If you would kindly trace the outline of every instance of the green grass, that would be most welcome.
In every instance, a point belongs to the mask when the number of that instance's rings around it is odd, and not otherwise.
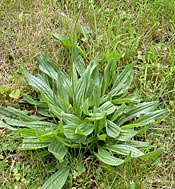
[[[141,0],[123,1],[100,0],[96,2],[88,1],[83,2],[78,0],[71,3],[67,0],[56,1],[52,0],[36,1],[2,0],[0,7],[0,42],[0,105],[19,106],[18,99],[11,98],[9,95],[13,90],[20,89],[21,95],[27,92],[32,93],[28,88],[22,75],[20,65],[22,61],[26,62],[28,69],[32,72],[37,72],[37,68],[35,62],[35,58],[37,54],[48,50],[51,58],[60,63],[65,70],[69,69],[68,52],[63,48],[52,38],[51,33],[62,33],[67,35],[72,38],[72,34],[76,25],[76,31],[80,46],[88,52],[88,61],[98,54],[103,54],[116,57],[119,70],[129,63],[136,62],[135,71],[135,78],[131,90],[136,90],[144,100],[160,100],[160,108],[166,108],[168,112],[166,118],[162,121],[157,122],[155,126],[151,125],[146,135],[146,139],[153,143],[156,150],[159,146],[164,148],[164,152],[161,158],[146,161],[134,160],[125,165],[114,168],[101,164],[90,157],[84,160],[86,169],[85,173],[79,175],[76,169],[78,159],[83,157],[74,157],[72,163],[76,167],[72,171],[74,176],[67,184],[66,188],[81,188],[116,189],[131,188],[129,184],[133,181],[138,189],[157,188],[171,189],[175,188],[175,184],[173,180],[175,176],[175,151],[174,146],[175,134],[175,102],[174,98],[175,90],[175,4],[174,0],[159,0],[145,1]],[[0,130],[0,173],[2,176],[0,179],[0,188],[7,189],[14,188],[39,189],[49,175],[55,171],[52,167],[55,163],[53,158],[39,151],[35,152],[20,151],[16,150],[20,142],[18,136],[14,137],[5,130]],[[83,33],[81,29],[86,29],[87,32]]]

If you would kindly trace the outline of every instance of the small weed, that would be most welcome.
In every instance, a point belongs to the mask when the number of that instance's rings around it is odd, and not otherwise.
[[[88,160],[89,169],[85,166],[87,170],[86,175],[88,175],[87,179],[81,175],[75,178],[66,188],[87,187],[100,188],[129,188],[130,184],[134,181],[136,188],[161,188],[170,189],[175,187],[174,178],[174,134],[175,122],[174,117],[175,109],[174,102],[175,74],[174,65],[175,59],[174,36],[175,26],[174,22],[175,6],[175,1],[171,0],[167,0],[163,1],[159,0],[149,1],[136,0],[130,1],[113,1],[109,0],[91,1],[81,1],[77,0],[72,2],[65,0],[57,1],[53,0],[37,1],[2,0],[0,7],[0,15],[1,19],[0,30],[0,106],[13,106],[24,109],[23,105],[18,105],[18,99],[14,99],[9,96],[11,92],[20,89],[22,96],[25,92],[32,94],[21,75],[21,71],[20,67],[22,60],[26,62],[28,70],[33,73],[37,73],[35,56],[47,49],[50,53],[52,58],[62,66],[66,71],[70,66],[68,59],[69,55],[67,51],[51,38],[50,33],[63,33],[71,38],[74,26],[79,13],[79,19],[77,25],[77,36],[80,47],[88,53],[88,57],[94,57],[101,54],[106,54],[106,56],[114,56],[117,61],[118,70],[128,64],[136,61],[134,81],[130,92],[136,90],[140,97],[145,101],[159,100],[159,108],[166,108],[168,113],[163,123],[156,122],[157,127],[150,126],[146,137],[156,147],[163,147],[165,150],[163,156],[155,162],[151,160],[143,161],[135,161],[132,166],[127,164],[114,168],[110,167],[106,168],[102,164],[94,163],[92,159]],[[0,183],[3,183],[2,188],[39,188],[46,178],[42,175],[47,175],[47,179],[53,171],[48,167],[44,173],[39,171],[45,170],[44,166],[53,167],[54,163],[52,156],[47,162],[36,152],[17,152],[6,149],[5,147],[15,150],[19,143],[18,141],[14,142],[14,137],[3,129],[0,132],[2,150],[0,158],[1,164],[0,174],[4,176],[0,179]],[[13,169],[17,166],[18,174],[24,175],[27,184],[22,183],[23,175],[18,182],[14,178],[13,173],[9,174],[9,167],[13,164],[6,162],[8,157],[13,156],[14,162]],[[26,164],[19,169],[19,166],[25,159]],[[31,171],[27,172],[28,164]],[[112,179],[112,184],[108,182]]]

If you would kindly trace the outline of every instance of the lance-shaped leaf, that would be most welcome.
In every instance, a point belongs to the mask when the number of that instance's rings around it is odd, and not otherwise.
[[[57,128],[57,125],[53,123],[45,121],[35,121],[27,122],[19,120],[6,118],[7,119],[4,119],[7,124],[18,127],[22,127],[37,128]]]
[[[122,142],[130,140],[132,138],[137,135],[138,131],[133,130],[131,129],[127,129],[129,130],[122,131],[118,137],[117,138],[118,141],[124,141]]]
[[[80,108],[85,115],[88,115],[89,113],[88,108],[89,110],[89,98],[87,98],[82,104]]]
[[[113,98],[112,103],[116,104],[129,103],[139,103],[140,101],[140,100],[129,98],[116,98],[118,99],[114,99]]]
[[[66,90],[70,87],[70,81],[67,75],[61,71],[59,67],[55,64],[50,61],[49,61],[44,57],[42,55],[38,55],[37,58],[37,59],[39,63],[40,69],[45,73],[52,79],[56,81],[57,87],[57,98],[59,95],[59,98],[65,100],[67,103],[68,101],[68,94]]]
[[[131,114],[139,116],[139,115],[149,113],[157,107],[158,103],[157,101],[154,101],[150,102],[144,102],[137,105],[132,106],[128,107],[126,111],[125,111],[127,115],[131,115]]]
[[[19,129],[15,127],[9,126],[11,125],[5,124],[5,123],[0,121],[0,128],[3,128],[8,129],[14,132],[19,133],[23,135],[26,135],[36,137],[36,129],[32,129],[24,128],[20,129],[22,128]]]
[[[135,64],[131,64],[127,66],[126,67],[122,72],[122,73],[118,75],[114,82],[111,93],[112,93],[112,96],[118,96],[125,95],[125,94],[128,90],[130,86],[133,79],[133,68]]]
[[[51,143],[48,148],[48,151],[52,153],[55,157],[57,159],[61,162],[59,163],[62,163],[67,152],[67,150],[64,144],[58,141],[55,141]]]
[[[26,103],[36,106],[40,108],[47,108],[48,106],[46,103],[38,100],[34,100],[33,98],[28,95],[24,94],[26,95],[23,95],[23,99],[19,102]]]
[[[54,114],[52,115],[54,115],[58,118],[61,118],[61,115],[63,111],[60,107],[56,106],[57,105],[48,104],[50,112]]]
[[[112,103],[115,104],[121,104],[125,103],[132,104],[136,104],[140,102],[141,101],[137,92],[134,93],[122,98],[121,97],[117,98],[115,96],[112,100]]]
[[[19,128],[21,129],[17,129],[13,131],[22,135],[22,136],[26,136],[37,137],[37,133],[36,135],[37,131],[37,129],[23,128]]]
[[[75,58],[74,63],[75,67],[77,71],[80,76],[84,76],[83,75],[86,69],[85,67],[85,63],[82,57],[82,56],[79,55]]]
[[[159,118],[163,116],[165,116],[166,112],[166,110],[157,110],[152,112],[151,112],[141,117],[133,122],[133,124],[138,124],[143,125],[141,126],[147,125],[153,122]]]
[[[71,40],[66,36],[61,34],[53,34],[54,37],[61,42],[61,44],[70,50],[72,50],[72,49],[75,44],[73,44]],[[86,54],[86,53],[80,46],[76,45],[75,48],[76,46],[76,51],[77,49],[79,53],[80,53],[85,59],[87,55]]]
[[[131,124],[129,124],[121,126],[121,127],[123,130],[128,129],[132,129],[132,128],[144,126],[144,125],[137,123],[139,124],[135,123],[136,124],[133,123]]]
[[[116,108],[111,102],[112,101],[109,101],[105,102],[105,103],[101,105],[99,109],[101,109],[105,111],[106,113],[106,115],[111,115],[109,114],[115,113],[113,112],[117,109]]]
[[[101,92],[102,90],[102,95],[104,95],[107,89],[110,85],[112,81],[112,79],[116,70],[116,62],[112,59],[113,60],[109,61],[104,70],[104,75],[102,85]]]
[[[144,158],[156,158],[160,156],[163,152],[163,148],[159,148],[161,149],[158,149],[152,152],[147,153],[139,157]]]
[[[48,179],[42,187],[42,189],[62,189],[69,175],[69,171],[70,171],[69,167],[62,167],[62,168]]]
[[[76,128],[75,133],[81,135],[87,136],[93,132],[94,130],[94,124],[86,122],[85,122],[81,124]]]
[[[151,147],[149,143],[150,142],[145,142],[133,140],[128,140],[128,141],[124,143],[127,145],[133,146],[137,148],[137,147],[142,148],[146,148]]]
[[[131,106],[126,109],[125,110],[123,114],[119,117],[118,118],[116,122],[119,126],[126,122],[127,121],[129,121],[135,117],[140,117],[142,115],[147,114],[151,112],[156,108],[157,104],[157,102],[155,101],[151,102],[147,102],[141,103],[140,104]]]
[[[87,82],[86,78],[82,78],[78,81],[77,86],[75,91],[76,91],[75,97],[75,101],[73,101],[77,103],[74,103],[75,111],[77,115],[80,115],[81,110],[80,108],[83,103],[85,100],[85,96],[87,88],[87,84],[88,80]]]
[[[37,111],[37,113],[41,115],[42,117],[41,116],[42,119],[53,118],[53,113],[52,115],[49,109],[50,108],[38,108]]]
[[[49,128],[51,129],[43,128],[40,128],[36,129],[36,134],[37,138],[41,141],[50,140],[54,140],[55,138],[55,136],[57,136],[59,132],[58,129],[53,129]]]
[[[24,67],[24,64],[22,64],[23,72],[24,75],[27,80],[27,81],[29,84],[30,85],[39,92],[40,92],[42,97],[44,101],[48,104],[50,103],[55,104],[54,95],[52,89],[42,80],[28,73]]]
[[[80,26],[81,32],[83,36],[82,40],[85,41],[87,41],[89,39],[91,32],[90,28],[87,26],[81,26],[83,25]]]
[[[106,124],[106,117],[104,117],[104,118],[97,121],[96,120],[96,124],[97,128],[96,128],[98,132],[98,133],[102,133],[101,132],[105,126]]]
[[[117,136],[116,140],[124,142],[125,141],[126,142],[132,138],[137,135],[142,134],[146,131],[147,127],[144,127],[140,130],[135,130],[131,129],[123,130],[122,128],[122,131],[118,137]]]
[[[75,140],[77,142],[81,141],[81,140],[85,139],[84,135],[80,134],[82,135],[78,134],[76,134],[76,130],[79,125],[75,124],[68,124],[70,125],[65,125],[63,126],[64,130],[64,134],[68,139]]]
[[[89,116],[91,117],[86,117],[86,120],[93,121],[95,121],[100,120],[104,118],[106,114],[104,111],[100,111],[102,112],[93,113],[89,113]]]
[[[63,100],[67,103],[69,103],[69,97],[73,96],[72,95],[71,87],[71,83],[68,76],[59,69],[58,68],[57,74],[57,78],[56,82],[57,88],[57,96],[60,96],[60,98],[65,99]]]
[[[141,127],[149,124],[154,122],[157,119],[165,115],[166,111],[164,110],[157,110],[152,112],[145,114],[147,115],[142,116],[138,119],[137,119],[130,124],[124,125],[120,127],[123,129],[129,129],[137,127]]]
[[[107,120],[106,125],[106,131],[108,136],[114,138],[118,137],[120,134],[121,130],[119,126],[118,126],[113,122],[109,120]]]
[[[64,115],[64,112],[62,118],[66,125],[67,124],[74,124],[78,125],[82,123],[82,120],[81,120],[76,116],[72,114],[67,114],[65,113]]]
[[[24,121],[33,121],[40,120],[40,118],[35,116],[34,117],[32,116],[28,116],[27,113],[29,112],[25,112],[18,109],[16,109],[12,107],[0,107],[0,119],[8,118],[13,119],[18,119]]]
[[[122,106],[116,107],[116,110],[112,116],[111,120],[114,121],[122,114],[123,114],[124,110],[125,110],[126,106],[125,104],[120,105]]]
[[[14,131],[18,129],[11,126],[8,126],[10,125],[6,124],[0,120],[0,128],[12,130],[10,131]]]
[[[95,86],[95,82],[91,79],[92,75],[96,69],[97,65],[91,63],[87,68],[82,76],[78,81],[76,86],[74,88],[75,98],[76,96],[74,106],[76,107],[76,111],[77,113],[78,111],[79,115],[81,114],[79,112],[81,111],[80,108],[84,101],[91,96],[94,91],[93,91]],[[74,80],[76,80],[75,78]]]
[[[48,146],[49,146],[50,142],[51,141],[41,141],[36,138],[30,137],[32,138],[24,138],[22,142],[22,143],[19,148],[23,150],[32,150],[37,149],[44,148]]]
[[[98,153],[94,152],[94,155],[101,161],[109,165],[117,166],[122,164],[126,162],[130,159],[130,156],[128,156],[125,160],[118,158],[114,157],[113,154],[104,149],[103,147],[99,146],[98,149]]]
[[[99,87],[97,83],[94,84],[93,94],[93,98],[95,107],[97,107],[98,109],[100,102],[101,92],[101,88]]]
[[[45,73],[51,78],[57,80],[58,70],[58,66],[50,61],[40,54],[40,55],[37,56],[37,60],[38,60],[40,70],[41,70]]]
[[[139,157],[143,155],[144,155],[144,153],[138,149],[134,147],[129,145],[120,144],[116,144],[114,145],[107,145],[107,147],[106,147],[108,150],[113,152],[114,153],[124,155],[126,156],[131,155],[131,157]]]
[[[61,34],[53,34],[54,37],[61,42],[61,44],[69,49],[71,49],[73,44],[72,43],[70,39],[66,36]]]

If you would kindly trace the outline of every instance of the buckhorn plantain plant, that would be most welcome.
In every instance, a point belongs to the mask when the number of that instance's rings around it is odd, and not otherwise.
[[[37,110],[37,116],[29,115],[27,111],[23,111],[10,107],[0,107],[0,117],[1,121],[0,126],[21,134],[23,139],[20,149],[27,150],[31,150],[43,148],[47,148],[63,166],[53,175],[49,178],[43,186],[43,189],[61,189],[64,185],[70,173],[69,158],[72,158],[69,154],[71,148],[88,151],[95,156],[102,162],[113,166],[117,166],[126,162],[131,158],[136,158],[141,157],[143,158],[160,156],[161,149],[151,152],[145,154],[141,149],[150,148],[148,143],[135,140],[136,136],[144,133],[148,125],[164,114],[165,110],[155,110],[157,106],[158,102],[140,102],[136,95],[128,95],[128,90],[131,84],[133,77],[133,70],[134,64],[127,65],[123,71],[117,75],[116,70],[116,61],[109,57],[106,65],[102,72],[97,59],[92,60],[86,67],[84,60],[86,56],[85,52],[77,45],[76,46],[66,37],[55,33],[54,37],[70,50],[74,49],[71,74],[64,73],[58,65],[49,60],[47,56],[38,55],[37,58],[41,72],[37,78],[26,71],[23,63],[22,69],[25,77],[29,85],[33,87],[39,95],[37,100],[25,95],[23,100],[35,106]]]

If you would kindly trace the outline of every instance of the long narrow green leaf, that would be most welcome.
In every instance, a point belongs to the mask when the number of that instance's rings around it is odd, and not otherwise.
[[[61,42],[61,44],[69,49],[71,49],[73,44],[72,43],[70,39],[68,37],[61,34],[53,34],[54,37]]]
[[[122,128],[122,132],[120,134],[116,139],[116,140],[124,142],[125,141],[126,142],[130,140],[132,138],[137,135],[140,135],[146,132],[147,127],[143,127],[142,129],[138,130],[131,129],[123,130]]]
[[[51,78],[57,80],[57,75],[58,75],[57,71],[59,70],[56,69],[56,65],[53,65],[53,63],[49,61],[44,57],[40,54],[40,55],[37,56],[37,59],[39,63],[39,66],[40,70],[41,70],[45,73]]]
[[[69,106],[69,97],[72,97],[72,91],[70,90],[71,88],[71,83],[67,75],[64,73],[59,69],[58,68],[57,74],[57,78],[56,82],[57,88],[57,99],[58,97],[61,98],[57,100],[60,101],[62,98],[63,100],[61,101],[65,100],[64,101],[63,108],[65,103],[66,107],[68,103]]]
[[[53,34],[54,37],[61,42],[61,44],[70,50],[72,50],[74,44],[72,42],[68,37],[61,34]],[[77,49],[79,53],[80,53],[85,59],[87,55],[86,54],[86,53],[80,46],[76,45],[76,51]]]
[[[114,156],[102,147],[99,146],[98,149],[98,153],[94,152],[94,155],[101,161],[109,165],[117,166],[122,164],[129,160],[130,156],[128,156],[125,160],[114,157]]]
[[[94,80],[92,78],[93,73],[96,72],[97,64],[93,64],[91,63],[86,69],[84,73],[80,79],[76,82],[78,84],[74,85],[75,100],[74,105],[76,114],[80,116],[82,111],[80,108],[83,102],[88,98],[93,97],[91,96],[96,97],[96,96],[97,95],[93,96],[93,93],[97,92],[93,90],[96,90],[94,89],[96,85]],[[98,105],[98,100],[99,99],[95,98],[97,103]],[[78,80],[75,77],[74,81]]]
[[[91,106],[95,106],[94,105],[97,107],[99,106],[100,96],[101,94],[100,89],[101,91],[100,87],[101,85],[99,69],[96,62],[91,62],[84,74],[83,77],[86,81],[86,86],[85,99],[89,98],[89,103],[90,101],[89,105]]]
[[[35,100],[31,97],[25,94],[24,96],[23,94],[23,99],[19,102],[26,103],[42,108],[46,108],[49,106],[44,102],[42,102],[38,100]]]
[[[81,114],[81,110],[80,108],[82,104],[85,100],[85,96],[87,88],[87,82],[85,77],[83,78],[81,78],[77,84],[76,90],[76,94],[74,95],[76,95],[75,100],[76,98],[76,104],[74,104],[76,108],[76,114],[80,116]]]
[[[52,153],[55,157],[57,159],[61,162],[59,163],[62,163],[67,152],[67,150],[64,144],[58,141],[55,141],[51,143],[48,148],[48,151]]]
[[[116,70],[116,61],[112,59],[106,66],[104,70],[104,75],[102,85],[101,91],[102,89],[102,95],[104,95],[107,89],[110,85],[112,81],[112,79]]]
[[[18,133],[22,135],[29,136],[37,137],[36,130],[37,129],[25,128],[19,128],[21,129],[16,129],[14,132]]]
[[[89,110],[89,98],[87,98],[82,104],[80,108],[85,115],[88,115],[89,113],[88,108]]]
[[[107,121],[106,115],[104,118],[97,121],[96,120],[96,124],[97,128],[96,128],[98,132],[98,133],[102,133],[101,132],[106,125],[106,119]]]
[[[126,93],[128,90],[130,86],[133,79],[133,68],[135,64],[131,64],[127,66],[126,67],[122,72],[122,73],[118,75],[114,82],[114,84],[112,88],[112,96],[120,96]]]
[[[44,148],[48,146],[49,146],[50,142],[51,141],[40,141],[36,138],[24,138],[22,142],[22,143],[19,148],[22,150],[32,150],[37,149]]]
[[[69,175],[70,168],[68,167],[62,167],[61,170],[60,170],[50,177],[45,183],[42,187],[42,189],[62,189],[62,188],[64,185]]]
[[[78,55],[74,61],[75,67],[77,71],[80,76],[84,76],[83,75],[86,69],[85,67],[85,63],[82,57],[83,56]]]
[[[42,119],[53,118],[53,113],[52,115],[48,107],[46,108],[39,108],[37,109],[37,113],[41,115],[42,117],[41,116]]]
[[[75,124],[68,124],[70,125],[65,125],[63,126],[64,130],[64,134],[68,139],[75,140],[76,143],[77,141],[77,143],[82,140],[85,139],[84,135],[80,134],[82,135],[78,134],[76,134],[76,130],[79,125]]]
[[[100,112],[94,113],[89,113],[89,116],[91,117],[86,117],[86,120],[93,121],[95,121],[103,119],[105,116],[106,115],[104,111]]]
[[[59,132],[58,129],[54,129],[50,128],[51,129],[43,128],[37,128],[36,131],[36,136],[40,141],[53,140],[55,139],[55,136],[57,136]]]
[[[116,110],[112,116],[111,120],[114,121],[121,115],[126,107],[125,103],[124,105],[123,103],[121,106],[117,108],[116,106]]]
[[[128,141],[129,140],[135,136],[137,135],[138,131],[132,130],[133,129],[130,129],[122,131],[118,137],[117,136],[116,140],[124,142],[124,141]]]
[[[98,84],[95,83],[94,85],[93,94],[94,103],[95,107],[97,107],[98,109],[100,102],[101,93],[101,89],[98,85]]]
[[[126,121],[130,121],[132,118],[136,117],[140,117],[140,116],[151,112],[156,108],[157,104],[157,102],[155,101],[151,102],[147,102],[141,103],[137,105],[135,105],[128,107],[122,115],[116,120],[116,124],[120,125],[119,126],[126,122]]]
[[[66,147],[75,148],[79,148],[80,149],[82,145],[79,143],[73,143],[73,142],[72,140],[71,142],[69,138],[65,138],[63,139],[62,137],[58,137],[57,135],[57,139],[59,142],[60,140],[62,144],[63,143]]]
[[[157,107],[158,103],[157,101],[153,101],[151,102],[144,102],[137,105],[135,105],[128,107],[126,111],[125,111],[127,115],[133,114],[135,115],[139,115],[143,114],[148,113],[153,110]]]
[[[39,119],[40,118],[28,116],[27,113],[27,112],[22,111],[18,109],[11,107],[0,107],[0,119],[9,118],[14,119],[18,119],[24,121],[34,121]]]
[[[106,127],[106,131],[108,136],[114,138],[118,137],[121,131],[120,126],[119,128],[116,124],[109,120],[107,120]]]
[[[81,124],[76,128],[75,133],[81,135],[88,136],[90,134],[94,131],[94,124],[85,122]]]
[[[142,148],[146,148],[150,147],[149,142],[145,142],[133,140],[128,140],[128,141],[124,143],[127,145],[128,145],[138,148],[136,147]]]
[[[158,110],[151,112],[141,117],[133,122],[133,124],[138,124],[143,125],[141,126],[147,125],[153,122],[157,119],[165,115],[166,114],[166,110]]]
[[[36,90],[40,92],[43,99],[47,104],[50,103],[55,104],[55,101],[53,92],[51,88],[42,80],[38,78],[33,76],[34,75],[29,74],[24,67],[24,64],[22,65],[23,67],[22,66],[23,70],[23,73],[29,84],[30,85],[36,89]]]
[[[67,113],[63,114],[62,119],[63,117],[63,121],[67,124],[77,124],[78,125],[82,123],[82,120],[81,120],[76,116],[72,114],[65,114]]]
[[[139,103],[140,101],[140,100],[128,98],[118,98],[113,100],[112,99],[112,103],[116,104],[129,103]]]
[[[11,130],[9,131],[14,131],[18,129],[16,128],[15,128],[11,126],[10,126],[7,124],[6,124],[0,120],[0,128],[7,129]]]
[[[101,109],[106,112],[106,115],[109,115],[113,113],[116,109],[116,107],[110,102],[112,101],[109,101],[105,102],[105,103],[101,105],[99,109]]]
[[[57,125],[53,123],[45,121],[36,121],[38,120],[34,121],[28,122],[12,119],[11,119],[5,118],[7,119],[4,119],[6,123],[13,126],[22,127],[37,128],[57,128]]]
[[[129,124],[121,126],[121,127],[123,130],[126,129],[132,129],[132,128],[144,126],[144,125],[137,123],[134,124],[134,123],[130,124]]]
[[[144,155],[144,153],[136,148],[132,146],[128,145],[118,144],[114,144],[116,145],[108,145],[107,148],[108,150],[113,152],[114,153],[124,155],[126,156],[131,155],[131,157],[139,157],[143,155]]]
[[[55,105],[49,104],[48,105],[51,113],[53,113],[53,116],[54,114],[57,118],[61,118],[61,113],[64,111],[59,107]]]
[[[156,158],[160,156],[163,152],[163,148],[159,148],[161,149],[158,149],[152,152],[147,153],[139,157],[144,158]]]

